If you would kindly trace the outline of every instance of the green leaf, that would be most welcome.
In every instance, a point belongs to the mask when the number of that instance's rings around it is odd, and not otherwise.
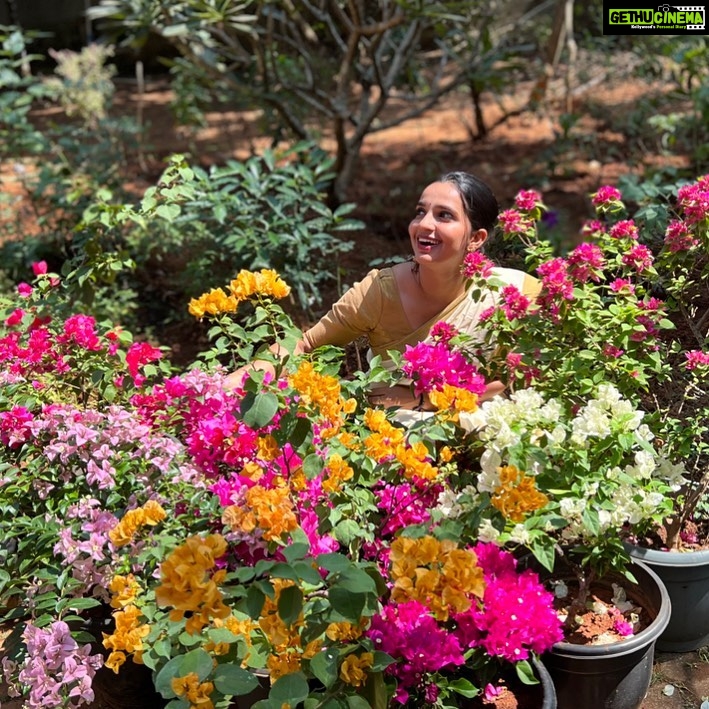
[[[285,703],[294,706],[306,699],[309,693],[309,687],[305,675],[300,671],[295,673],[290,673],[279,678],[272,686],[269,695],[269,700],[278,702],[279,706]]]
[[[182,656],[178,656],[173,658],[166,663],[158,673],[155,679],[155,690],[161,694],[163,698],[169,699],[177,696],[172,688],[172,679],[181,676],[180,671],[180,667],[182,660]]]
[[[315,586],[321,586],[323,582],[323,578],[317,569],[313,566],[311,561],[303,560],[293,562],[293,567],[297,573],[298,577],[305,583]]]
[[[530,662],[525,660],[515,663],[515,667],[517,675],[522,682],[527,685],[534,685],[539,684],[539,681]]]
[[[277,412],[279,407],[279,401],[277,396],[269,392],[262,392],[253,396],[253,400],[246,403],[252,397],[248,395],[244,398],[244,403],[248,407],[243,416],[243,420],[245,424],[252,428],[261,428],[270,423]]]
[[[93,598],[85,597],[83,598],[72,598],[62,605],[69,609],[77,611],[83,610],[101,605],[100,600]]]
[[[338,657],[337,653],[334,649],[330,648],[317,653],[312,659],[310,663],[310,669],[316,678],[328,689],[334,685],[338,678]]]
[[[335,585],[331,588],[328,595],[332,607],[346,619],[353,623],[358,623],[363,609],[366,603],[366,595],[361,593],[354,593],[344,586]]]
[[[448,683],[448,687],[457,693],[467,698],[472,698],[476,696],[480,693],[480,690],[468,680],[464,678],[459,678]]]
[[[280,591],[278,602],[278,616],[282,619],[286,626],[291,626],[299,617],[303,607],[303,595],[301,590],[296,586],[287,586]]]
[[[165,709],[189,709],[191,705],[189,701],[185,699],[181,698],[171,700],[166,706]]]
[[[251,585],[247,591],[246,602],[247,611],[250,617],[255,620],[259,618],[265,602],[265,595],[261,589],[254,585]]]
[[[164,219],[169,222],[171,222],[179,216],[181,209],[179,205],[174,203],[172,204],[161,204],[157,206],[155,210],[156,214]]]
[[[376,593],[376,585],[374,579],[364,570],[353,566],[342,574],[342,584],[346,586],[349,591],[360,593]]]
[[[331,572],[341,572],[350,567],[352,563],[347,557],[342,554],[334,553],[325,553],[317,556],[316,563],[321,567]]]
[[[277,578],[283,578],[295,581],[299,581],[299,577],[295,569],[291,565],[279,562],[274,564],[270,572],[270,576]]]
[[[282,550],[283,555],[287,562],[292,562],[298,560],[302,560],[310,550],[310,545],[307,541],[293,542]]]
[[[187,653],[181,657],[181,662],[179,666],[180,676],[184,676],[191,673],[197,674],[200,682],[205,680],[211,673],[213,669],[213,661],[211,657],[205,650],[198,648]]]
[[[349,546],[354,541],[362,536],[361,528],[355,520],[345,519],[336,524],[333,530],[333,534],[338,541],[345,547]]]
[[[214,683],[216,689],[223,694],[240,696],[250,693],[258,687],[260,683],[259,678],[252,672],[232,664],[219,664],[215,670]]]
[[[324,467],[324,463],[321,456],[317,454],[309,454],[304,458],[302,466],[305,475],[307,479],[311,480],[321,473]]]

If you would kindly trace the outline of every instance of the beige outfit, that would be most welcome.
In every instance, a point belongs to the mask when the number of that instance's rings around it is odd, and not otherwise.
[[[353,285],[321,320],[304,334],[305,343],[311,349],[327,344],[343,346],[363,335],[368,338],[372,355],[381,355],[385,359],[388,350],[404,351],[407,345],[414,345],[426,339],[433,325],[442,320],[454,325],[459,331],[473,335],[476,331],[480,314],[496,303],[496,293],[491,290],[483,293],[478,300],[473,300],[473,292],[467,291],[431,319],[413,331],[407,321],[392,268],[370,271],[363,280]],[[532,298],[538,293],[540,284],[537,279],[519,270],[503,268],[495,268],[492,273],[506,285],[514,285],[525,295]]]

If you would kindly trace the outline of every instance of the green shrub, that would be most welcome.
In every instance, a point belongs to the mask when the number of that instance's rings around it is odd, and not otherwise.
[[[321,287],[336,276],[338,257],[353,248],[353,242],[338,237],[339,232],[361,228],[362,223],[347,217],[355,205],[342,205],[333,211],[325,203],[326,186],[335,177],[330,171],[332,160],[320,149],[310,143],[301,143],[281,154],[269,150],[244,162],[231,161],[207,170],[182,163],[174,162],[161,179],[157,190],[146,195],[141,209],[145,213],[155,208],[155,215],[167,218],[152,219],[130,231],[126,238],[129,250],[151,281],[144,285],[163,292],[167,281],[182,303],[202,292],[205,284],[229,280],[240,270],[277,269],[293,288],[296,304],[305,314],[321,303]],[[154,273],[161,273],[161,283],[154,280]]]

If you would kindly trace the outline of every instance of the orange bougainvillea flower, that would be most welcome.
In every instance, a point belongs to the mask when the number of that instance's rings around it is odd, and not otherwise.
[[[352,467],[338,454],[333,454],[329,459],[325,467],[324,471],[326,475],[322,485],[324,491],[328,493],[336,493],[341,489],[342,483],[352,478],[354,474]]]
[[[335,435],[341,426],[345,415],[353,413],[356,409],[356,399],[345,400],[341,394],[340,380],[336,377],[324,375],[316,371],[311,362],[305,361],[299,365],[297,370],[289,379],[291,386],[298,391],[302,406],[316,409],[329,425],[329,431],[321,431],[321,436],[326,437]]]
[[[453,386],[448,384],[444,384],[443,389],[429,392],[429,398],[432,404],[440,411],[450,411],[449,420],[457,421],[459,412],[466,412],[471,413],[477,410],[478,396],[468,390]]]
[[[395,426],[387,420],[385,412],[380,410],[366,410],[364,417],[364,422],[373,432],[363,440],[365,452],[371,457],[379,462],[384,462],[396,460],[402,465],[404,474],[407,479],[419,478],[429,480],[434,479],[438,474],[438,469],[430,463],[428,450],[423,442],[419,441],[412,444],[407,443],[404,429]]]
[[[263,269],[259,272],[252,272],[245,270],[241,270],[228,286],[231,294],[237,301],[242,301],[256,295],[281,299],[289,295],[291,289],[279,276],[275,270]]]

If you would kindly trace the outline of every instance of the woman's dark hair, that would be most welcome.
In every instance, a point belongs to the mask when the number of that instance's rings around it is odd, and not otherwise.
[[[474,230],[483,228],[487,230],[489,235],[492,236],[499,214],[499,205],[495,196],[489,186],[480,179],[469,173],[461,171],[454,171],[444,174],[439,178],[439,182],[449,182],[455,184],[460,194],[467,216]]]

